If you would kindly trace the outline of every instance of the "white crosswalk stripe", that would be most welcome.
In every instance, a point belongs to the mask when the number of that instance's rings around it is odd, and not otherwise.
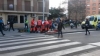
[[[96,47],[97,46],[87,45],[86,46],[82,46],[69,49],[59,51],[55,52],[42,55],[39,56],[59,56],[64,55],[75,52],[85,50],[87,49]]]
[[[95,42],[97,43],[89,43],[89,44],[97,46],[100,46],[100,42]]]
[[[46,53],[42,54],[43,55],[37,54],[35,55],[42,56],[59,56],[68,54],[81,51],[89,49],[90,49],[98,47],[93,45],[87,44],[89,45],[85,44],[84,45],[80,42],[75,41],[71,41],[67,39],[60,39],[53,37],[55,36],[42,35],[41,37],[37,36],[39,37],[35,36],[37,37],[34,36],[34,37],[31,35],[27,36],[29,35],[26,36],[27,35],[23,35],[20,37],[14,37],[14,38],[12,37],[8,37],[8,39],[4,38],[1,42],[0,40],[0,56],[15,56],[27,54],[32,53],[44,51],[56,49],[59,49],[64,47],[67,49],[62,50],[64,49],[61,50],[53,51],[49,53],[50,52]],[[24,38],[25,37],[25,40]],[[32,38],[29,38],[30,37]],[[19,39],[16,39],[17,38]],[[68,47],[70,48],[67,48]]]
[[[17,41],[22,41],[27,40],[36,39],[40,39],[38,38],[28,38],[26,39],[18,39],[12,40],[4,41],[0,41],[0,43],[10,42]],[[42,38],[46,38],[44,37],[39,37]],[[51,37],[50,36],[50,38],[51,38]]]

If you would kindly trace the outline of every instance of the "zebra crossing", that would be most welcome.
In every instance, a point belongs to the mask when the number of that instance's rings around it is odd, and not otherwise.
[[[23,35],[19,36],[14,36],[8,37],[2,38],[4,37],[0,38],[0,56],[60,56],[75,53],[73,52],[78,52],[90,49],[91,49],[98,47],[90,44],[84,44],[80,42],[74,41],[73,41],[66,39],[57,38],[53,36],[43,35],[39,36],[38,34],[37,36],[31,35]]]

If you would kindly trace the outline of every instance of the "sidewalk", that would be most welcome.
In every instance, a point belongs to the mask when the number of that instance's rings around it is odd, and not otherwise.
[[[85,53],[77,56],[100,56],[100,50],[97,50],[92,52],[86,53]]]
[[[68,33],[81,32],[85,32],[85,29],[81,29],[81,27],[76,28],[78,29],[75,28],[71,29],[72,28],[69,27],[65,28],[65,30],[63,30],[63,33]],[[6,36],[16,35],[25,34],[31,34],[29,33],[25,33],[27,32],[21,33],[19,33],[18,30],[12,31],[13,30],[9,31],[5,31],[3,32],[7,35]],[[95,31],[95,29],[90,29],[91,31]],[[34,33],[32,34],[36,34],[38,33]],[[1,37],[1,33],[0,35]]]
[[[63,29],[64,34],[65,33],[69,33],[80,32],[85,32],[85,29],[81,29],[81,27],[70,29],[72,28],[69,27],[65,28],[65,30]],[[95,31],[95,29],[88,29],[91,31]]]

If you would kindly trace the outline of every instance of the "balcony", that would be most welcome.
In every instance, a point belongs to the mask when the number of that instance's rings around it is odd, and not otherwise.
[[[9,4],[10,5],[4,4],[0,4],[0,12],[4,11],[2,12],[6,11],[9,12],[10,11],[14,12],[16,11],[19,12],[17,11],[26,12],[33,12],[33,7],[32,7],[28,5],[19,5],[21,6],[17,5]]]

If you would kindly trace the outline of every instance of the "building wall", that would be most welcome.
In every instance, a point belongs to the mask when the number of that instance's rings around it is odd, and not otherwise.
[[[0,0],[0,9],[2,10],[3,5],[4,1],[5,0]]]
[[[41,11],[38,11],[38,2],[43,0],[0,0],[0,17],[2,17],[3,18],[4,24],[7,24],[7,20],[8,20],[8,15],[16,15],[18,18],[17,19],[18,19],[18,23],[14,23],[14,28],[23,28],[24,27],[24,22],[23,23],[20,23],[20,15],[23,15],[24,16],[27,15],[27,18],[29,22],[29,26],[30,26],[30,23],[32,19],[32,16],[36,15],[36,21],[38,18],[43,18],[43,8],[42,7],[43,7],[43,4],[41,4],[39,7],[41,7],[40,9],[41,9]],[[45,15],[48,15],[49,14],[49,0],[45,0]],[[13,5],[13,9],[9,8],[9,6],[11,4]],[[26,19],[24,18],[24,20]],[[43,3],[43,2],[42,2]],[[42,8],[42,9],[41,8]]]
[[[100,11],[100,7],[99,3],[100,5],[100,0],[86,0],[86,12],[87,16],[90,15],[95,15],[100,14],[99,11]]]
[[[17,9],[18,11],[22,11],[22,0],[17,0]]]

